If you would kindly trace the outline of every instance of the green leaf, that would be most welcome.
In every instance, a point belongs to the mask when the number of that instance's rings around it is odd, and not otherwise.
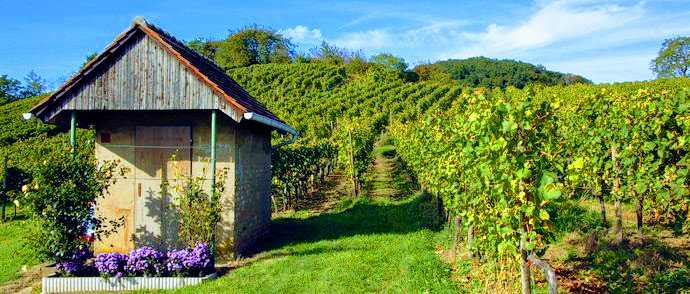
[[[571,168],[576,169],[582,169],[584,165],[584,160],[583,158],[579,158],[575,160],[570,164],[570,166]]]
[[[545,210],[541,209],[539,213],[539,217],[540,219],[545,221],[550,219],[549,213]]]
[[[508,121],[504,120],[502,123],[502,129],[503,133],[506,133],[510,131],[511,127],[511,123]]]
[[[548,200],[554,200],[560,197],[562,193],[560,189],[554,184],[550,184],[545,187],[543,194],[544,198]]]
[[[526,250],[530,251],[534,250],[535,246],[536,245],[532,242],[528,242],[525,247]]]

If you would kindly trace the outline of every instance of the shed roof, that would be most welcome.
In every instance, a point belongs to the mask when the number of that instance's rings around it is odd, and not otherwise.
[[[122,34],[99,55],[88,63],[63,85],[32,108],[31,112],[45,121],[48,114],[59,109],[69,97],[68,93],[80,85],[89,81],[90,76],[97,73],[99,67],[103,67],[109,57],[116,55],[125,48],[124,44],[131,38],[140,32],[149,37],[177,60],[191,73],[197,77],[216,94],[222,97],[225,102],[241,115],[232,118],[239,122],[243,117],[251,117],[251,114],[257,114],[281,125],[286,125],[262,104],[255,99],[240,86],[212,61],[202,56],[179,41],[163,30],[149,23],[142,18],[136,18],[130,28]],[[269,123],[268,126],[276,127]]]

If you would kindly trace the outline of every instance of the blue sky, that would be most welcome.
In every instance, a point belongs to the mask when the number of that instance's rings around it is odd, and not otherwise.
[[[31,69],[56,86],[77,70],[88,54],[101,51],[123,31],[127,29],[136,16],[142,16],[183,41],[198,38],[225,38],[230,30],[253,24],[265,25],[279,30],[293,39],[298,51],[307,52],[325,40],[338,46],[362,51],[369,56],[383,52],[388,52],[402,57],[412,65],[430,61],[481,56],[503,59],[512,59],[543,65],[548,69],[582,75],[598,83],[653,79],[648,64],[656,55],[664,39],[681,35],[690,36],[690,5],[685,1],[671,0],[649,1],[547,0],[525,1],[379,1],[375,2],[279,1],[53,1],[16,1],[0,0],[0,73],[21,80]]]

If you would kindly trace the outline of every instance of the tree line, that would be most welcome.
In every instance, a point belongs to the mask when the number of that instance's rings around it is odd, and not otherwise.
[[[429,80],[458,82],[466,86],[504,87],[511,86],[522,88],[529,84],[536,83],[547,85],[565,85],[592,82],[581,76],[546,70],[544,67],[511,60],[499,60],[482,57],[475,57],[463,60],[451,60],[420,64],[412,68],[403,58],[389,53],[382,53],[367,57],[362,51],[339,47],[325,41],[307,53],[298,53],[290,39],[282,35],[280,31],[266,27],[252,25],[230,32],[227,38],[219,40],[206,40],[200,38],[187,42],[188,46],[227,70],[259,64],[278,63],[315,63],[342,66],[350,73],[355,74],[366,73],[370,68],[375,68],[398,73],[400,77],[408,81]]]
[[[8,77],[6,74],[0,76],[0,105],[21,99],[37,96],[45,93],[48,89],[48,82],[32,70],[26,76],[23,82],[13,78]]]

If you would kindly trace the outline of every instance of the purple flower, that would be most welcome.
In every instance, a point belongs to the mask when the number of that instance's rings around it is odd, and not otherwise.
[[[191,258],[189,258],[189,266],[197,269],[203,271],[209,270],[213,268],[212,259],[212,255],[206,243],[197,242],[194,248],[191,253]]]
[[[123,277],[125,270],[125,266],[128,260],[128,256],[123,254],[118,253],[113,253],[101,254],[96,257],[95,265],[101,276],[108,277]]]
[[[82,262],[80,261],[66,261],[64,262],[58,263],[56,266],[57,271],[61,272],[68,276],[74,276],[81,272],[82,268]]]
[[[85,260],[93,256],[88,246],[81,245],[77,249],[72,252],[67,254],[60,259],[56,266],[56,270],[68,276],[75,276],[81,274],[85,268],[83,264]]]
[[[146,246],[133,250],[130,254],[129,259],[125,266],[125,270],[129,273],[136,276],[158,276],[162,275],[164,271],[163,260],[164,256],[162,254],[151,247]]]
[[[90,249],[86,246],[82,246],[72,254],[72,259],[76,260],[80,260],[83,261],[94,256]]]
[[[166,263],[166,268],[172,275],[181,276],[198,276],[206,273],[212,271],[213,267],[211,260],[211,253],[208,247],[205,243],[197,243],[193,249],[181,249],[169,251],[167,255],[168,259]]]
[[[177,276],[184,276],[187,271],[185,266],[185,262],[190,254],[189,250],[185,249],[180,249],[178,250],[172,250],[167,253],[168,258],[166,264],[166,268],[172,275]]]

